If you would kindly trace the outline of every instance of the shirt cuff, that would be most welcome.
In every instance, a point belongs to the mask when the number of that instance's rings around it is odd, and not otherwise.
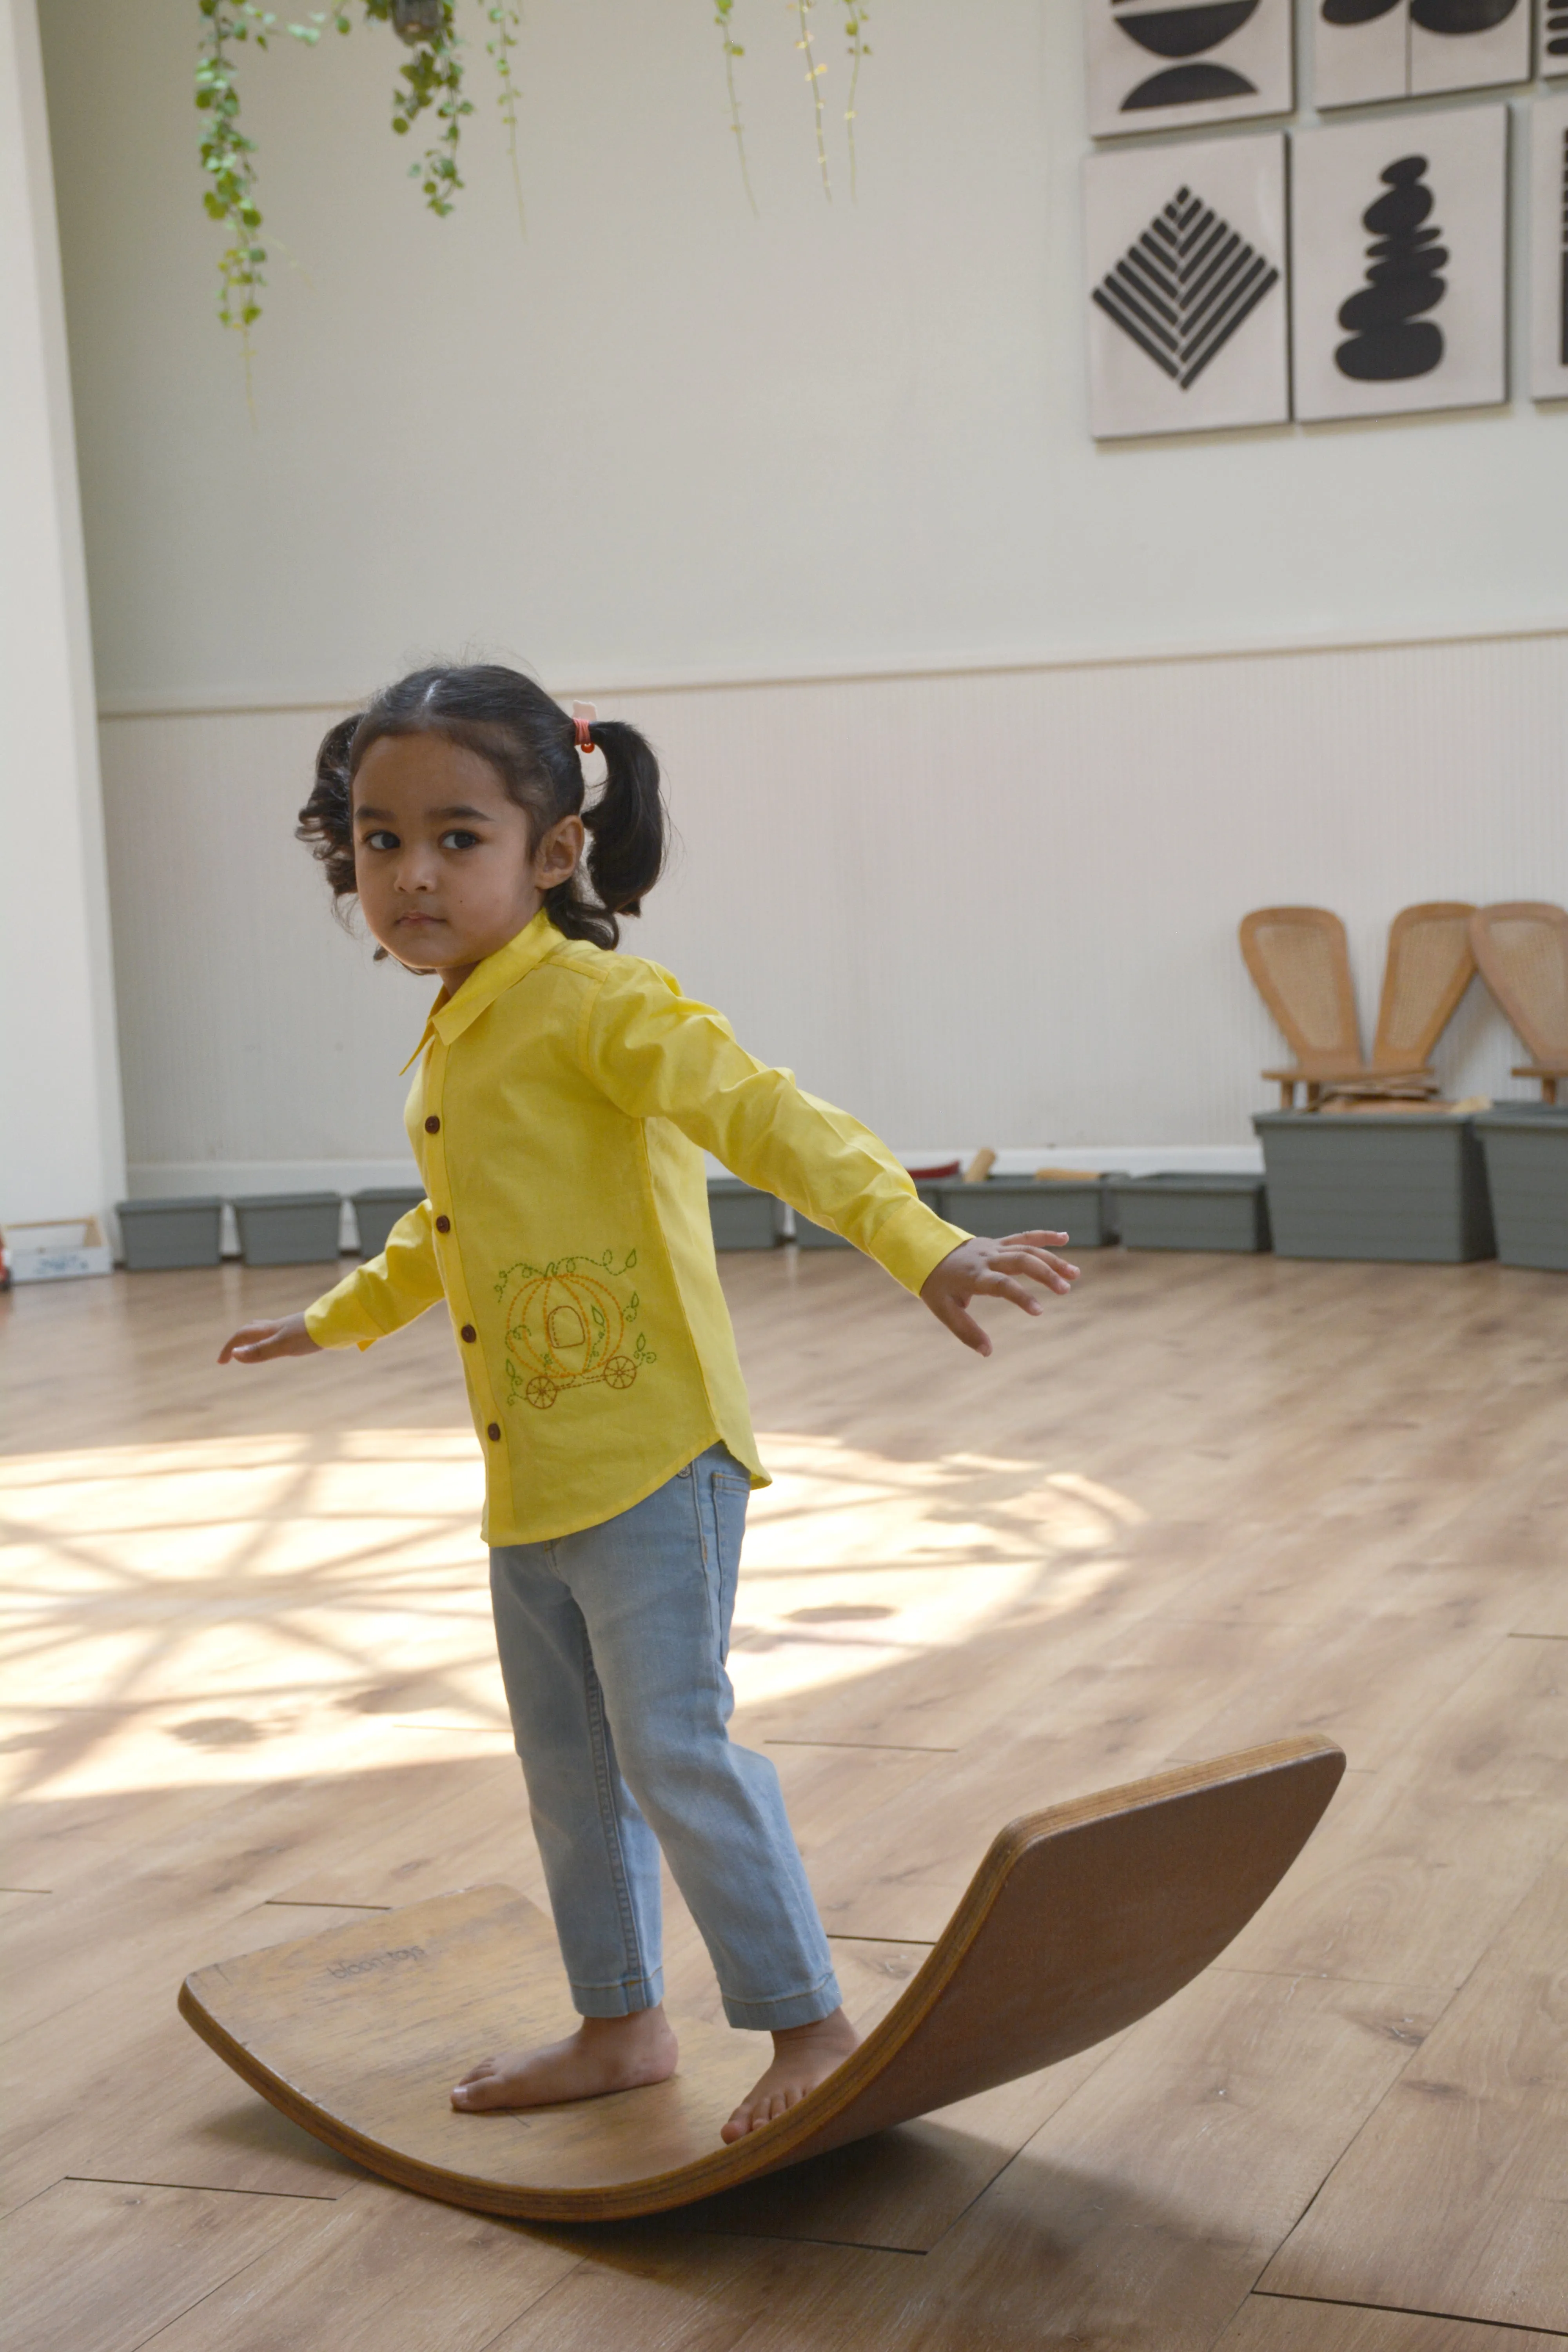
[[[896,1280],[917,1297],[934,1267],[972,1235],[944,1221],[917,1198],[901,1202],[879,1228],[869,1245],[868,1253]]]
[[[318,1347],[327,1349],[355,1344],[363,1350],[388,1333],[386,1328],[376,1321],[359,1290],[356,1272],[312,1303],[304,1312],[306,1332]]]

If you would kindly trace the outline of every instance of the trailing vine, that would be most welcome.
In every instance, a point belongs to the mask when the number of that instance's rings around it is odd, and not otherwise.
[[[224,326],[239,330],[248,341],[248,328],[260,312],[256,290],[265,284],[266,248],[258,242],[262,218],[256,198],[255,144],[238,126],[239,101],[235,87],[231,46],[249,42],[265,50],[277,20],[246,0],[199,0],[203,25],[195,79],[195,104],[206,116],[199,153],[208,184],[204,194],[205,210],[227,228],[229,243],[219,257],[218,316]]]
[[[264,51],[279,34],[313,47],[328,26],[342,37],[352,31],[351,0],[339,0],[299,21],[283,22],[254,0],[197,0],[201,23],[194,98],[203,119],[200,147],[205,210],[228,235],[218,261],[217,315],[222,325],[239,331],[248,362],[251,327],[260,315],[268,251],[262,236],[255,142],[241,127],[235,51],[244,44]],[[436,128],[429,145],[409,169],[430,212],[445,217],[465,184],[459,168],[462,124],[475,110],[465,90],[463,40],[457,27],[456,0],[361,0],[364,21],[390,25],[410,48],[393,91],[392,130],[405,137],[427,115]],[[520,43],[521,16],[517,0],[479,0],[489,32],[484,47],[493,67],[521,227],[526,229],[518,149],[518,85],[514,58]],[[832,199],[822,83],[828,67],[816,56],[813,35],[814,0],[787,0],[812,96],[816,152],[824,194]],[[731,124],[746,198],[756,212],[734,66],[746,51],[735,36],[735,0],[710,0],[723,55]],[[865,36],[869,0],[837,0],[850,65],[845,116],[852,195],[856,187],[856,104],[861,64],[869,50]]]
[[[517,205],[520,227],[526,236],[526,220],[517,147],[517,113],[518,89],[511,62],[511,53],[518,45],[521,20],[519,11],[505,0],[496,0],[487,6],[487,18],[494,29],[493,37],[485,44],[495,66],[500,84],[500,109],[507,137],[508,156]]]
[[[733,39],[732,13],[735,0],[715,0],[715,21],[721,37],[731,129],[737,142],[737,152],[741,173],[748,202],[754,215],[759,211],[752,187],[734,73],[734,61],[744,55],[743,46]]]
[[[849,53],[850,69],[845,112],[852,201],[857,193],[856,106],[861,63],[869,51],[865,37],[868,6],[863,0],[840,0],[844,19],[844,29]]]
[[[795,48],[802,58],[812,99],[816,152],[824,194],[831,202],[832,195],[823,87],[828,67],[816,56],[812,14],[816,0],[784,0],[795,24]],[[857,194],[858,163],[856,145],[857,100],[861,64],[870,53],[866,33],[870,0],[838,0],[850,68],[845,113],[851,197]],[[735,39],[734,0],[712,0],[724,62],[730,114],[743,184],[753,213],[758,209],[751,184],[735,72],[735,61],[745,55],[744,46]]]
[[[799,24],[799,35],[795,43],[796,49],[803,55],[813,103],[816,142],[819,171],[825,195],[831,202],[831,189],[824,125],[824,111],[821,79],[826,71],[826,64],[816,60],[812,37],[811,14],[816,0],[788,0]]]

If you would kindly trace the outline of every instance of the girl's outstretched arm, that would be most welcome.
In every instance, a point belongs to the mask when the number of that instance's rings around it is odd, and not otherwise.
[[[286,1355],[304,1355],[318,1351],[318,1343],[310,1337],[303,1313],[295,1313],[280,1319],[254,1321],[242,1327],[231,1336],[221,1349],[217,1361],[222,1364],[231,1360],[254,1364]]]
[[[984,1330],[966,1310],[972,1297],[991,1296],[1008,1299],[1032,1316],[1043,1313],[1043,1302],[1026,1286],[1031,1281],[1060,1296],[1068,1293],[1080,1270],[1056,1254],[1056,1247],[1068,1241],[1065,1233],[1041,1230],[1023,1233],[997,1240],[973,1236],[940,1262],[922,1286],[919,1296],[935,1316],[965,1344],[985,1358],[992,1353],[993,1343]]]

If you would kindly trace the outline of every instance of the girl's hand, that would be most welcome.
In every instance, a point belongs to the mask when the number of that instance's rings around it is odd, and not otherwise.
[[[317,1344],[309,1335],[302,1313],[295,1313],[279,1320],[258,1321],[242,1326],[224,1345],[217,1360],[221,1365],[232,1360],[245,1363],[257,1363],[287,1355],[305,1355],[318,1351]]]
[[[1063,1232],[1033,1231],[996,1240],[974,1237],[957,1247],[929,1276],[919,1295],[933,1314],[965,1344],[985,1358],[992,1353],[992,1342],[983,1328],[965,1311],[972,1297],[980,1295],[1007,1298],[1031,1315],[1043,1313],[1043,1303],[1025,1285],[1028,1280],[1061,1296],[1068,1292],[1080,1269],[1053,1253],[1051,1245],[1066,1244],[1068,1236]]]

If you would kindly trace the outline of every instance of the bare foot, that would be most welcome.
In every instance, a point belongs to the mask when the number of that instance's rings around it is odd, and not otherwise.
[[[539,2049],[504,2053],[486,2060],[465,2075],[450,2095],[452,2107],[469,2112],[528,2107],[574,2101],[655,2084],[674,2074],[679,2055],[678,2042],[660,2005],[614,2020],[584,2018],[574,2036]]]
[[[773,2033],[774,2060],[721,2128],[721,2138],[733,2143],[759,2126],[783,2115],[833,2073],[858,2045],[858,2038],[842,2008],[819,2021]]]

